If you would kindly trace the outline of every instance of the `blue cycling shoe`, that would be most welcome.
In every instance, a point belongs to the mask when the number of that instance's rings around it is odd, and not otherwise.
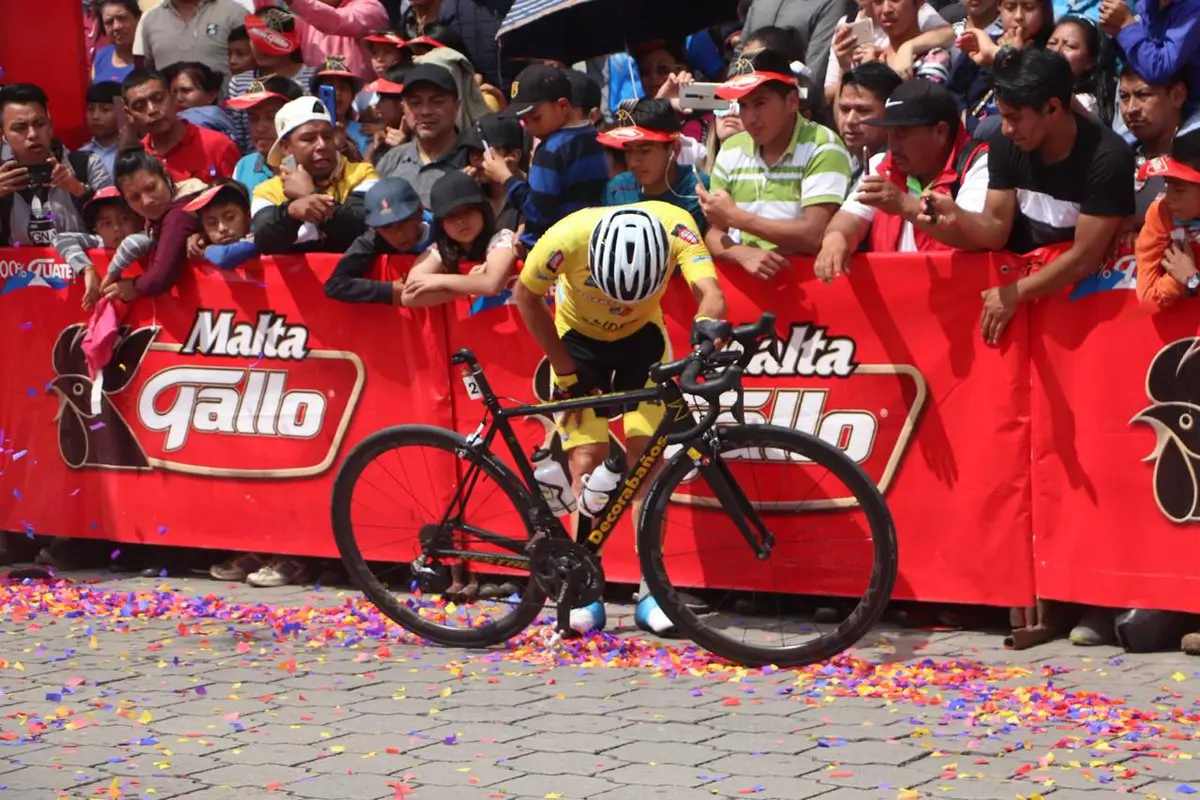
[[[607,623],[605,605],[601,602],[597,601],[581,608],[572,609],[570,613],[569,627],[578,633],[583,634],[591,632],[603,631]]]
[[[647,595],[638,602],[635,612],[635,623],[639,629],[662,636],[672,636],[676,634],[675,626],[661,609],[656,599],[651,595]]]

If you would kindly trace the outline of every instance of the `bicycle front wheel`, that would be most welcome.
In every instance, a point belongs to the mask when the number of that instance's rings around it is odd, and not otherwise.
[[[405,425],[381,430],[367,437],[349,453],[336,478],[332,502],[332,520],[336,543],[347,571],[372,602],[389,618],[421,637],[447,646],[486,647],[508,640],[534,621],[544,606],[544,596],[531,576],[525,550],[530,534],[531,499],[515,474],[489,453],[470,449],[462,436],[452,431],[421,425]],[[477,595],[468,589],[472,580],[477,588],[493,589]]]
[[[717,452],[709,464],[699,469],[685,451],[674,456],[649,490],[638,531],[640,562],[647,585],[670,620],[697,644],[729,660],[746,665],[798,666],[831,658],[856,644],[880,618],[889,600],[897,575],[897,545],[892,518],[878,489],[860,467],[838,449],[824,441],[789,428],[764,425],[742,425],[719,429]],[[748,518],[760,520],[768,536],[756,533],[751,540],[770,542],[761,559],[733,519],[748,517],[741,509],[749,507]],[[742,504],[722,508],[720,484],[729,485]],[[678,590],[689,587],[704,600],[704,608],[690,607]],[[841,600],[818,599],[817,595],[837,595]]]

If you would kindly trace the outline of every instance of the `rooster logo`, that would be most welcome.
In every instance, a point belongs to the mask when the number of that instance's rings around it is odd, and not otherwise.
[[[1200,338],[1188,338],[1176,341],[1162,349],[1155,357],[1147,374],[1146,391],[1153,404],[1139,412],[1131,421],[1151,425],[1158,437],[1155,449],[1145,460],[1155,460],[1154,487],[1157,504],[1166,517],[1176,524],[1200,520]]]
[[[158,331],[158,327],[146,327],[131,332],[129,326],[121,326],[111,360],[103,370],[102,388],[94,402],[95,383],[89,376],[83,345],[86,326],[82,323],[66,327],[59,336],[53,351],[53,365],[56,375],[48,387],[59,396],[59,409],[56,417],[60,452],[65,463],[71,468],[98,467],[125,469],[150,469],[150,463],[127,422],[107,396],[119,392],[128,386]]]

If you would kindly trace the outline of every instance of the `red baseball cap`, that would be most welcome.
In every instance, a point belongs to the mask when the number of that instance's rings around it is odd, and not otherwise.
[[[780,82],[793,86],[797,86],[796,77],[775,72],[761,72],[757,71],[735,76],[716,87],[715,93],[718,98],[729,100],[736,100],[741,98],[763,85],[772,82]]]
[[[379,94],[398,95],[402,94],[404,90],[404,84],[398,83],[382,78],[380,78],[366,86],[365,90]]]
[[[1139,171],[1139,179],[1144,180],[1148,177],[1159,177],[1170,178],[1200,184],[1200,171],[1172,158],[1163,156],[1146,162]]]
[[[231,181],[212,186],[202,192],[184,207],[184,211],[194,213],[199,211],[211,203],[222,193],[229,195],[231,199],[248,208],[250,203],[249,194],[242,184]]]
[[[627,125],[614,128],[597,135],[597,141],[604,146],[615,149],[622,149],[629,144],[640,142],[669,143],[679,140],[679,132],[671,133],[659,131],[632,125]]]
[[[255,15],[247,15],[245,19],[245,28],[253,46],[265,54],[278,56],[287,55],[297,50],[300,46],[299,35],[297,31],[286,32],[278,30],[270,25],[264,17]]]
[[[365,36],[363,41],[384,44],[391,44],[399,48],[404,46],[407,42],[398,34],[389,30],[384,30]]]
[[[228,106],[236,110],[244,111],[254,107],[270,99],[275,98],[286,101],[289,99],[285,96],[276,92],[266,90],[261,84],[251,84],[252,91],[246,93],[229,99],[227,102]],[[258,90],[254,91],[256,85]]]

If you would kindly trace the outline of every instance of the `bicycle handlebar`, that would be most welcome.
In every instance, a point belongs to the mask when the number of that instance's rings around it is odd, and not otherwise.
[[[760,349],[762,342],[775,338],[774,327],[775,315],[768,312],[763,314],[757,322],[739,326],[733,330],[732,339],[742,346],[742,353],[719,375],[703,382],[697,381],[705,369],[714,366],[711,360],[716,349],[713,341],[704,342],[682,359],[652,367],[649,377],[657,384],[678,376],[680,389],[683,393],[697,396],[706,400],[708,407],[702,419],[689,429],[668,435],[668,442],[673,444],[691,440],[712,426],[720,409],[719,397],[732,388],[740,387],[740,380],[745,368]]]

